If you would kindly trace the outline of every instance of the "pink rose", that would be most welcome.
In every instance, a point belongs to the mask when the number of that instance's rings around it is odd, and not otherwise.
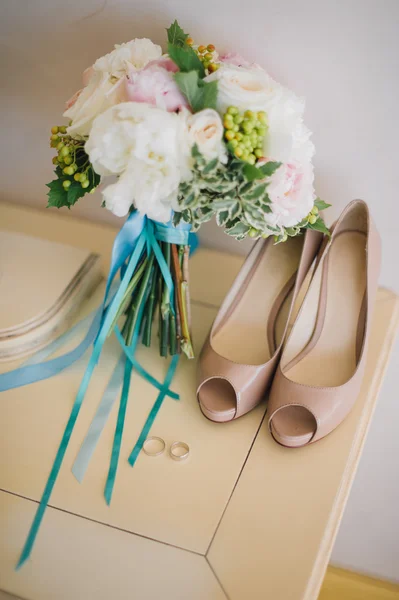
[[[129,101],[140,102],[149,104],[170,112],[174,112],[183,107],[188,107],[187,100],[180,91],[173,77],[172,62],[169,58],[164,62],[166,68],[159,65],[157,61],[136,72],[132,71],[130,72],[126,81],[126,94]]]
[[[94,66],[91,66],[84,70],[82,77],[84,87],[79,90],[73,94],[73,96],[67,100],[65,107],[66,110],[70,109],[76,102],[80,95],[83,91],[85,87],[89,84],[91,78],[94,74],[95,73],[93,67]]]
[[[241,67],[251,67],[252,65],[245,59],[240,55],[237,53],[233,52],[229,52],[220,56],[219,60],[222,62],[236,66]]]
[[[67,110],[71,108],[76,102],[80,95],[83,91],[83,88],[73,94],[73,96],[69,98],[66,102],[65,106],[65,110]]]

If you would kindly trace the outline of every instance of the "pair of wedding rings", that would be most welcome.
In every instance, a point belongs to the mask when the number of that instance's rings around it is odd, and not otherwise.
[[[143,445],[143,452],[149,456],[155,457],[163,454],[166,448],[166,443],[161,437],[151,436],[146,439]],[[189,445],[187,443],[179,441],[174,441],[171,445],[169,449],[169,454],[172,459],[177,461],[181,461],[186,459],[189,455],[190,451]]]

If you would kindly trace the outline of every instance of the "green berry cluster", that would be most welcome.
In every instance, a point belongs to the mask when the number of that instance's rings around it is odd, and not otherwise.
[[[59,167],[65,176],[70,177],[65,179],[62,184],[65,190],[68,190],[71,185],[73,180],[80,183],[82,189],[87,189],[90,185],[90,175],[91,165],[84,150],[84,141],[74,139],[69,135],[67,135],[67,130],[65,126],[55,126],[51,128],[50,146],[59,152],[52,160],[53,164]]]
[[[240,159],[253,165],[263,156],[263,141],[268,128],[267,121],[267,114],[263,111],[255,112],[248,110],[242,113],[236,106],[230,106],[224,115],[223,121],[225,132],[224,136],[228,143],[228,147],[233,154]]]
[[[312,225],[315,223],[318,218],[318,215],[319,211],[317,207],[318,206],[314,206],[306,218],[307,218],[307,221]]]
[[[220,66],[218,63],[214,62],[214,58],[215,46],[212,44],[208,44],[207,46],[201,45],[195,48],[194,48],[205,69],[212,73],[218,70]],[[185,41],[189,46],[193,46],[194,40],[190,37]]]

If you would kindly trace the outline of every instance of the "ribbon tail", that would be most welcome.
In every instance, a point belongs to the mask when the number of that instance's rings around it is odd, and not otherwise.
[[[132,275],[140,257],[145,243],[146,235],[140,234],[137,244],[132,254],[123,279],[115,296],[111,302],[94,345],[93,351],[81,383],[65,429],[48,479],[30,530],[19,560],[16,568],[19,569],[26,561],[29,557],[48,503],[60,470],[72,433],[86,392],[92,375],[99,358],[104,343],[114,318]]]
[[[128,459],[129,464],[133,467],[136,461],[146,439],[147,438],[155,419],[161,407],[176,370],[180,356],[178,355],[173,356],[164,381],[164,385],[157,398],[150,412],[134,447]]]
[[[128,400],[130,384],[132,372],[132,365],[126,360],[125,367],[123,385],[120,401],[120,403],[115,431],[114,439],[109,470],[104,491],[104,495],[107,505],[109,505],[111,501],[116,477],[120,453]]]
[[[127,358],[131,363],[135,371],[144,379],[149,383],[160,391],[164,389],[164,384],[160,382],[155,378],[146,370],[138,363],[134,356],[134,352],[131,347],[127,346],[124,342],[123,337],[118,327],[115,327],[115,333],[121,347]],[[175,400],[179,400],[179,394],[176,393],[169,389],[166,391],[166,395],[170,397]]]
[[[113,406],[116,400],[118,390],[122,383],[126,360],[123,354],[119,359],[116,365],[112,375],[105,390],[92,422],[72,467],[72,472],[77,480],[81,483],[86,473],[90,461],[106,424],[108,420]]]

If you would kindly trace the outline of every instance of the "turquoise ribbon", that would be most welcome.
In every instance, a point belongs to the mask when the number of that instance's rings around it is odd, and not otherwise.
[[[64,458],[85,395],[103,346],[132,276],[145,247],[154,253],[170,293],[173,300],[173,281],[157,240],[167,241],[171,243],[187,244],[189,239],[189,226],[185,225],[177,229],[150,221],[135,211],[128,218],[115,240],[112,253],[111,265],[102,306],[95,314],[88,332],[82,342],[72,351],[50,361],[43,361],[64,343],[73,333],[77,333],[90,318],[84,320],[18,369],[0,376],[0,391],[17,387],[47,378],[60,372],[81,357],[94,341],[92,353],[77,394],[48,479],[30,530],[16,568],[20,568],[29,557]],[[118,465],[132,371],[134,369],[150,383],[159,389],[159,394],[128,461],[133,466],[164,399],[168,395],[178,400],[178,395],[170,391],[169,387],[178,362],[178,356],[174,356],[163,384],[161,384],[140,366],[134,357],[142,315],[137,321],[131,348],[127,347],[117,326],[115,331],[124,353],[118,362],[73,468],[74,475],[81,481],[103,428],[108,418],[123,376],[123,384],[108,475],[104,493],[108,504],[111,499]],[[116,293],[110,300],[112,283],[119,270],[121,272],[122,280]],[[190,238],[194,246],[196,238]],[[174,310],[172,300],[170,309]]]
[[[160,409],[176,370],[179,359],[179,355],[172,356],[172,358],[164,383],[164,387],[160,392],[149,414],[136,443],[128,459],[129,464],[133,467],[136,461],[146,439],[147,438],[154,421]]]

